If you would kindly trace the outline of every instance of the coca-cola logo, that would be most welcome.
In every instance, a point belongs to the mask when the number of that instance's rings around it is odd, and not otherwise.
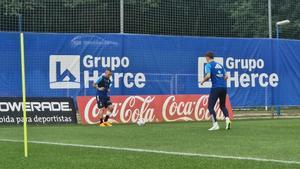
[[[195,121],[210,120],[210,114],[207,108],[208,106],[208,95],[157,95],[155,96],[112,96],[112,98],[114,109],[111,115],[110,121],[114,123],[135,123],[139,118],[143,118],[148,122],[161,122],[165,121],[169,122],[180,121]],[[82,118],[83,124],[95,124],[99,123],[100,119],[106,111],[97,109],[96,99],[95,97],[85,96],[81,96],[77,98],[79,110]],[[215,106],[215,110],[217,113],[217,118],[222,120],[223,115],[218,103]],[[233,117],[233,113],[228,99],[227,104],[229,107],[229,111],[230,117]]]
[[[156,98],[153,96],[142,97],[138,96],[131,96],[124,99],[126,100],[120,99],[118,103],[113,103],[114,109],[114,110],[111,115],[110,121],[114,123],[133,123],[138,122],[136,121],[140,118],[146,119],[144,120],[148,122],[153,122],[155,118],[155,115],[154,108],[151,108],[150,103]],[[89,100],[86,105],[84,111],[84,118],[87,124],[96,124],[100,122],[100,117],[107,112],[102,110],[104,109],[97,109],[96,98],[94,97],[90,99]]]
[[[152,122],[155,118],[154,108],[150,105],[155,98],[155,97],[148,96],[144,98],[139,96],[130,96],[125,100],[120,109],[116,108],[115,110],[117,114],[120,114],[120,118],[121,122],[125,123],[132,122],[137,122],[138,119],[141,118],[148,122]]]
[[[192,100],[186,101],[187,100],[177,101],[175,96],[169,96],[165,101],[162,108],[162,112],[163,118],[164,120],[169,122],[176,121],[191,121],[195,120],[199,121],[204,120],[209,120],[210,118],[210,114],[207,107],[208,107],[208,95],[203,95],[196,100],[192,98],[189,98]],[[215,109],[217,113],[217,118],[221,118],[223,117],[218,102],[215,106]]]

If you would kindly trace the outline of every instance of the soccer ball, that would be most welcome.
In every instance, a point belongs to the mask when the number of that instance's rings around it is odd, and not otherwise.
[[[137,125],[140,126],[144,126],[146,122],[143,118],[139,118],[137,122]]]

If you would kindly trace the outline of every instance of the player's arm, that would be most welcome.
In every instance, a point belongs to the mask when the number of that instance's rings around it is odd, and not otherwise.
[[[103,91],[105,88],[103,87],[98,87],[98,85],[103,79],[103,77],[101,76],[93,83],[93,87],[97,90]]]
[[[210,64],[206,64],[205,69],[205,74],[206,74],[204,78],[201,82],[201,84],[202,86],[204,82],[208,81],[211,77],[211,65]]]
[[[203,83],[207,81],[211,78],[211,74],[209,73],[207,73],[203,80],[202,79],[201,85],[203,85]]]
[[[228,75],[226,74],[225,73],[224,79],[227,80],[228,79]]]
[[[228,78],[228,76],[225,68],[223,68],[224,74],[225,75],[224,78],[226,81]]]
[[[110,82],[108,90],[108,92],[112,91],[110,89],[112,86],[112,78],[110,78]]]

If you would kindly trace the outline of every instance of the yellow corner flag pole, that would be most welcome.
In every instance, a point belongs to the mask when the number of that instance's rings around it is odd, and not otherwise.
[[[25,61],[24,54],[25,56],[24,49],[24,35],[22,31],[22,17],[23,16],[19,15],[19,25],[20,39],[21,57],[21,62],[22,84],[22,88],[23,106],[23,116],[24,138],[24,153],[25,157],[28,157],[28,145],[27,128],[27,121],[26,104],[26,91],[25,74]]]

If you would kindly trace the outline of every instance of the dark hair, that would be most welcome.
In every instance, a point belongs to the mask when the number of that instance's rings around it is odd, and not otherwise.
[[[106,71],[112,72],[113,71],[109,68],[106,68]]]
[[[210,51],[206,53],[205,56],[206,57],[210,57],[208,58],[214,59],[214,53]]]

